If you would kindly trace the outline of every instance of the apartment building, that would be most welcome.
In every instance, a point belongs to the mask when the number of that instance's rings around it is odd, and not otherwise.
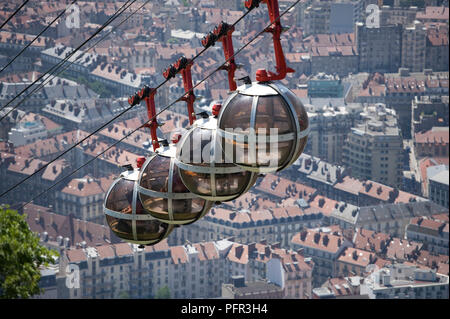
[[[419,21],[415,20],[411,25],[405,25],[402,34],[401,59],[401,67],[408,68],[410,72],[420,72],[424,70],[426,63],[426,48],[427,30],[425,26]]]
[[[304,10],[304,19],[303,26],[305,35],[318,34],[322,34],[329,33],[330,23],[330,13],[331,9],[330,6],[330,2],[315,2]]]
[[[321,223],[323,218],[323,214],[319,208],[313,207],[305,201],[299,201],[295,206],[287,207],[280,207],[250,211],[243,209],[236,211],[220,208],[212,208],[208,214],[196,223],[177,228],[176,227],[168,238],[170,245],[175,245],[183,243],[187,240],[194,242],[214,240],[218,240],[224,238],[234,238],[237,242],[244,243],[250,243],[254,241],[266,240],[273,243],[280,242],[283,247],[288,247],[292,236],[304,227],[318,227]]]
[[[449,170],[447,166],[447,169],[440,172],[429,178],[428,191],[429,199],[433,202],[444,207],[449,208]]]
[[[448,126],[446,127],[433,127],[429,130],[425,132],[416,133],[414,138],[415,154],[417,158],[421,158],[429,156],[432,157],[448,157],[449,153],[449,130]]]
[[[433,126],[449,126],[449,115],[448,111],[449,103],[449,96],[415,96],[412,102],[412,111],[411,136],[415,136],[415,133],[425,132],[426,131],[431,130]]]
[[[387,108],[382,103],[375,106],[368,106],[361,115],[364,122],[351,129],[344,144],[342,158],[343,164],[352,170],[352,176],[365,180],[370,179],[391,186],[398,187],[402,184],[403,168],[403,143],[402,134],[397,123],[396,112],[392,109]]]
[[[393,7],[388,5],[384,5],[380,7],[380,25],[397,25],[395,24],[407,25],[413,23],[416,18],[417,13],[419,12],[419,8],[414,6],[406,7]]]
[[[24,145],[35,142],[37,140],[46,138],[48,133],[45,126],[42,122],[38,121],[28,121],[26,122],[20,122],[17,126],[12,128],[8,135],[8,139],[9,143],[12,143],[15,147]]]
[[[317,287],[321,285],[330,277],[332,278],[336,276],[338,270],[336,266],[336,262],[339,257],[346,247],[351,247],[351,242],[342,235],[336,235],[325,229],[311,230],[313,229],[305,229],[293,236],[291,242],[292,248],[298,250],[303,248],[303,255],[307,257],[311,257],[315,266],[313,270],[313,287]]]
[[[284,295],[284,289],[272,283],[268,282],[261,281],[253,282],[245,282],[244,276],[232,276],[232,284],[222,284],[222,298],[229,299],[282,299]]]
[[[360,288],[360,292],[369,296],[370,299],[448,299],[449,295],[449,276],[438,274],[433,270],[429,269],[422,269],[414,265],[399,264],[397,263],[375,271],[369,276],[365,278],[363,283]]]
[[[361,276],[365,275],[369,268],[368,267],[369,265],[373,265],[381,268],[388,263],[387,261],[377,257],[375,253],[355,248],[347,247],[342,253],[339,257],[336,262],[336,266],[337,272],[338,277],[343,276],[345,277],[350,275],[353,276]]]
[[[73,179],[61,190],[56,192],[55,197],[55,210],[59,213],[66,216],[73,214],[76,218],[101,224],[104,224],[105,220],[103,210],[103,203],[105,195],[114,179],[114,176],[97,179],[95,179],[90,176],[85,176],[82,178],[77,178]]]
[[[406,239],[411,240],[424,243],[424,244],[429,252],[446,255],[449,255],[449,229],[448,216],[446,220],[441,220],[437,214],[436,216],[420,217],[412,218],[410,223],[406,227]]]
[[[409,203],[387,204],[372,206],[360,207],[356,213],[349,213],[345,214],[335,211],[330,218],[330,224],[336,224],[345,229],[350,229],[362,228],[374,231],[386,233],[396,237],[404,238],[406,226],[410,223],[411,218],[423,216],[428,216],[436,214],[447,213],[448,209],[429,201],[418,201]]]
[[[298,176],[296,180],[298,182],[311,187],[331,201],[333,206],[341,201],[356,206],[368,206],[386,203],[408,203],[412,201],[423,201],[425,199],[413,194],[390,187],[386,185],[369,180],[360,180],[350,176],[351,170],[346,167],[334,165],[313,156],[303,153],[290,169],[280,173],[283,176]],[[331,209],[328,215],[332,213]]]
[[[262,258],[258,253],[256,257],[248,254],[248,247],[226,240],[212,242],[206,242],[169,247],[166,241],[142,249],[135,245],[124,243],[76,249],[66,250],[60,259],[60,281],[65,281],[67,277],[71,275],[70,267],[79,269],[79,287],[72,288],[59,284],[58,297],[63,298],[117,298],[123,295],[127,295],[131,298],[152,298],[162,287],[168,287],[172,298],[209,298],[220,297],[222,292],[222,284],[232,282],[232,276],[244,276],[244,281],[255,281],[255,270],[249,261],[255,258]],[[268,261],[276,258],[280,267],[272,267],[268,272],[274,272],[273,277],[282,280],[276,284],[289,289],[292,283],[299,289],[291,296],[307,298],[310,294],[313,263],[306,261],[300,254],[264,245],[263,249],[266,253],[263,258]],[[297,282],[298,277],[307,282],[300,286]],[[295,268],[293,279],[286,275]],[[292,263],[297,262],[293,268]]]
[[[358,73],[359,61],[359,56],[355,45],[336,45],[331,47],[315,46],[311,47],[309,54],[311,63],[310,68],[312,74],[316,74],[321,72],[325,72],[329,74],[336,74],[343,77],[348,75],[350,73]]]
[[[356,105],[352,108],[346,106],[334,107],[327,106],[321,107],[316,107],[309,104],[305,105],[308,113],[310,132],[306,149],[307,153],[324,161],[331,163],[341,163],[342,157],[342,148],[347,135],[355,125],[356,121],[359,116],[359,111],[362,111],[362,106]]]
[[[434,71],[449,71],[449,55],[448,26],[444,23],[438,24],[440,23],[432,24],[427,24],[426,54],[426,69],[430,69]]]
[[[355,33],[357,50],[359,55],[359,72],[396,72],[401,64],[401,51],[402,29],[402,25],[393,25],[381,26],[378,28],[372,28],[367,26],[361,22],[357,22]]]
[[[355,23],[359,21],[363,21],[365,14],[364,1],[358,0],[341,0],[337,1],[317,1],[313,2],[304,10],[303,15],[304,21],[302,25],[304,27],[306,35],[324,33],[345,33],[354,31]]]
[[[360,284],[364,277],[356,276],[344,277],[340,276],[340,277],[328,279],[323,285],[322,287],[313,289],[313,299],[355,299],[366,298],[360,295]]]

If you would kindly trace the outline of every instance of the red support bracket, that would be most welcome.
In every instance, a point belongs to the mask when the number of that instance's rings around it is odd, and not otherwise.
[[[234,50],[232,40],[232,33],[235,31],[234,26],[228,24],[222,21],[213,31],[208,33],[202,40],[202,45],[206,48],[214,46],[217,41],[221,41],[223,45],[224,55],[227,62],[221,67],[222,70],[226,70],[228,73],[228,79],[230,91],[236,91],[237,87],[234,77],[235,76],[235,72],[238,67],[235,62],[234,55]]]
[[[150,130],[152,141],[154,151],[160,147],[158,140],[157,131],[159,124],[157,123],[156,114],[155,100],[154,99],[157,92],[156,88],[151,88],[145,85],[138,93],[130,97],[128,101],[131,106],[138,104],[143,100],[146,102],[147,110],[147,114],[150,122],[145,124],[144,127],[148,127]]]
[[[235,72],[237,68],[234,57],[234,50],[232,40],[232,34],[235,30],[234,26],[228,24],[224,22],[222,22],[214,29],[213,33],[219,41],[221,41],[223,45],[224,55],[227,63],[220,68],[228,72],[228,79],[230,91],[235,91],[237,88],[236,82],[234,78],[235,76]]]
[[[185,94],[180,100],[187,103],[188,113],[190,125],[192,125],[196,118],[194,111],[194,103],[196,98],[193,92],[192,76],[191,71],[193,61],[188,59],[184,56],[182,56],[172,65],[171,65],[164,71],[163,75],[166,79],[170,79],[171,77],[175,77],[176,74],[181,73],[182,77]]]
[[[256,80],[260,82],[264,82],[277,80],[281,80],[285,78],[287,73],[291,73],[296,72],[291,68],[287,67],[282,47],[280,38],[283,28],[281,24],[279,11],[278,0],[246,0],[245,3],[246,8],[249,10],[259,6],[260,3],[264,3],[267,5],[269,13],[269,17],[272,24],[264,31],[272,33],[273,39],[274,48],[276,60],[276,69],[277,73],[269,71],[262,70],[256,74]]]

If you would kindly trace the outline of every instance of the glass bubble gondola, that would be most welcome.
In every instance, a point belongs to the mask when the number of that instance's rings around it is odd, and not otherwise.
[[[228,160],[249,171],[266,173],[280,171],[295,162],[304,150],[309,130],[309,126],[307,112],[299,99],[293,92],[277,81],[269,81],[265,82],[257,82],[240,86],[225,102],[219,115],[217,132],[221,136],[224,153]]]
[[[107,223],[113,232],[120,238],[128,242],[144,245],[152,245],[158,243],[170,234],[174,226],[157,220],[145,211],[137,194],[137,182],[139,169],[127,171],[121,174],[119,178],[114,181],[106,195],[103,207]]]
[[[148,158],[144,164],[139,176],[137,189],[143,206],[153,217],[165,223],[183,225],[192,223],[203,217],[209,210],[212,207],[213,203],[197,196],[189,191],[183,183],[174,162],[176,150],[176,148],[172,143],[171,145],[162,146],[156,150],[156,153]]]
[[[212,116],[210,117],[206,116],[195,122],[191,129],[185,133],[177,144],[177,150],[175,162],[178,167],[181,179],[186,187],[193,193],[204,199],[212,201],[229,201],[235,199],[250,189],[255,184],[258,174],[247,171],[236,165],[226,162],[220,144],[220,138],[216,135],[217,123],[217,119]]]

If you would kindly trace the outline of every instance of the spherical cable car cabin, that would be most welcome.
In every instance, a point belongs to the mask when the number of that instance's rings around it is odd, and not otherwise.
[[[139,176],[137,189],[143,206],[153,217],[165,223],[183,225],[192,223],[203,217],[209,210],[212,207],[213,203],[197,196],[188,190],[182,181],[175,163],[175,157],[176,147],[173,145],[164,145],[157,149],[155,154],[149,157],[144,164]]]
[[[120,238],[128,242],[139,244],[153,245],[159,242],[168,236],[175,226],[159,221],[146,212],[138,196],[137,189],[137,182],[139,169],[131,169],[121,174],[119,178],[114,181],[107,192],[104,203],[103,208],[108,225],[114,233]]]
[[[235,199],[250,189],[255,184],[258,174],[247,171],[232,163],[227,163],[220,144],[220,139],[217,135],[217,120],[214,115],[217,115],[221,106],[217,104],[213,106],[213,116],[210,117],[207,115],[195,122],[190,130],[185,133],[177,144],[177,150],[175,162],[178,167],[180,176],[185,186],[193,193],[202,198],[212,201],[229,201]]]
[[[258,82],[241,86],[225,102],[218,119],[218,133],[222,138],[222,145],[225,155],[231,161],[249,171],[265,173],[279,171],[294,163],[303,151],[306,145],[309,128],[307,112],[303,105],[294,93],[279,82],[266,81],[268,82]]]

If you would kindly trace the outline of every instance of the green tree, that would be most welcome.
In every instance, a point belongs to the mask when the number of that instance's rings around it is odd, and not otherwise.
[[[28,298],[43,291],[39,287],[39,282],[41,277],[39,267],[45,266],[54,261],[54,257],[58,256],[57,252],[40,245],[38,236],[30,230],[26,220],[26,216],[22,216],[15,211],[2,206],[0,206],[0,298]]]
[[[122,299],[130,299],[130,296],[128,292],[127,291],[123,291],[119,293],[119,298]]]
[[[169,299],[171,298],[170,293],[170,291],[168,287],[166,286],[162,287],[156,292],[155,299]]]

